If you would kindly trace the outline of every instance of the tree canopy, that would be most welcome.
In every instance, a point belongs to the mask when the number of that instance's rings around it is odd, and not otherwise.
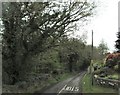
[[[95,6],[94,3],[90,3],[86,1],[83,1],[79,2],[6,2],[2,3],[2,14],[3,12],[2,21],[4,26],[3,33],[3,42],[2,47],[3,45],[3,52],[2,50],[3,56],[3,71],[7,73],[11,80],[9,83],[13,84],[18,81],[21,80],[21,76],[22,78],[24,73],[25,75],[26,70],[29,71],[29,69],[25,69],[25,67],[29,66],[29,62],[28,61],[31,57],[43,52],[47,52],[46,51],[59,45],[61,38],[67,36],[67,34],[72,26],[75,22],[84,20],[93,15],[93,10]]]
[[[106,43],[103,41],[105,40],[101,40],[101,41],[98,47],[100,56],[102,57],[100,58],[104,58],[104,56],[108,51],[108,47]]]
[[[115,46],[118,52],[120,52],[120,32],[117,33],[117,37],[118,39],[114,42],[116,42]]]

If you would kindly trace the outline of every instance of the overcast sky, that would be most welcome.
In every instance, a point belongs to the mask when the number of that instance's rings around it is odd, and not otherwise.
[[[120,0],[94,0],[97,2],[98,8],[95,10],[97,10],[96,12],[96,16],[90,21],[92,22],[88,24],[87,29],[88,32],[87,37],[88,35],[87,42],[89,44],[91,44],[91,30],[95,31],[94,32],[94,45],[97,46],[98,46],[98,45],[102,39],[106,42],[110,50],[110,51],[114,51],[115,49],[115,40],[117,39],[116,34],[118,31],[118,1],[120,1]]]
[[[120,0],[96,0],[92,0],[93,1],[95,1],[97,4],[96,13],[95,11],[96,15],[94,17],[93,19],[92,17],[90,24],[89,22],[88,26],[85,27],[85,29],[87,32],[87,44],[91,44],[91,32],[93,29],[94,33],[94,46],[98,46],[100,42],[102,39],[107,43],[108,47],[111,50],[109,51],[114,51],[115,49],[115,44],[116,38],[117,40],[116,34],[118,31],[118,3]],[[91,0],[87,0],[90,2]]]

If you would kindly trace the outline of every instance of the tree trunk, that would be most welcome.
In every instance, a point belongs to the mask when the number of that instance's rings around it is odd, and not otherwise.
[[[26,62],[28,58],[29,55],[28,52],[20,54],[22,53],[18,52],[18,54],[16,56],[16,78],[15,82],[21,81],[25,79],[24,78],[26,74],[26,70],[30,68],[28,68],[26,66],[27,63]],[[21,52],[22,52],[22,51],[21,50]]]

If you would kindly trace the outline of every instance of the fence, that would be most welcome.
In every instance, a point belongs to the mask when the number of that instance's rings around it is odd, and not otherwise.
[[[118,80],[107,79],[99,77],[95,77],[94,75],[93,79],[93,83],[99,85],[106,86],[107,87],[111,87],[117,89],[118,89],[120,85],[120,81]]]

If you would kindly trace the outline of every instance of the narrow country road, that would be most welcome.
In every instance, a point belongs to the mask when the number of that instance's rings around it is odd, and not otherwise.
[[[81,85],[80,84],[82,83],[80,83],[83,76],[84,76],[85,72],[86,71],[82,72],[73,77],[67,79],[57,84],[43,92],[43,94],[52,93],[57,94],[55,95],[60,95],[64,93],[67,93],[65,94],[70,93],[75,93],[73,94],[77,93],[81,93]]]

